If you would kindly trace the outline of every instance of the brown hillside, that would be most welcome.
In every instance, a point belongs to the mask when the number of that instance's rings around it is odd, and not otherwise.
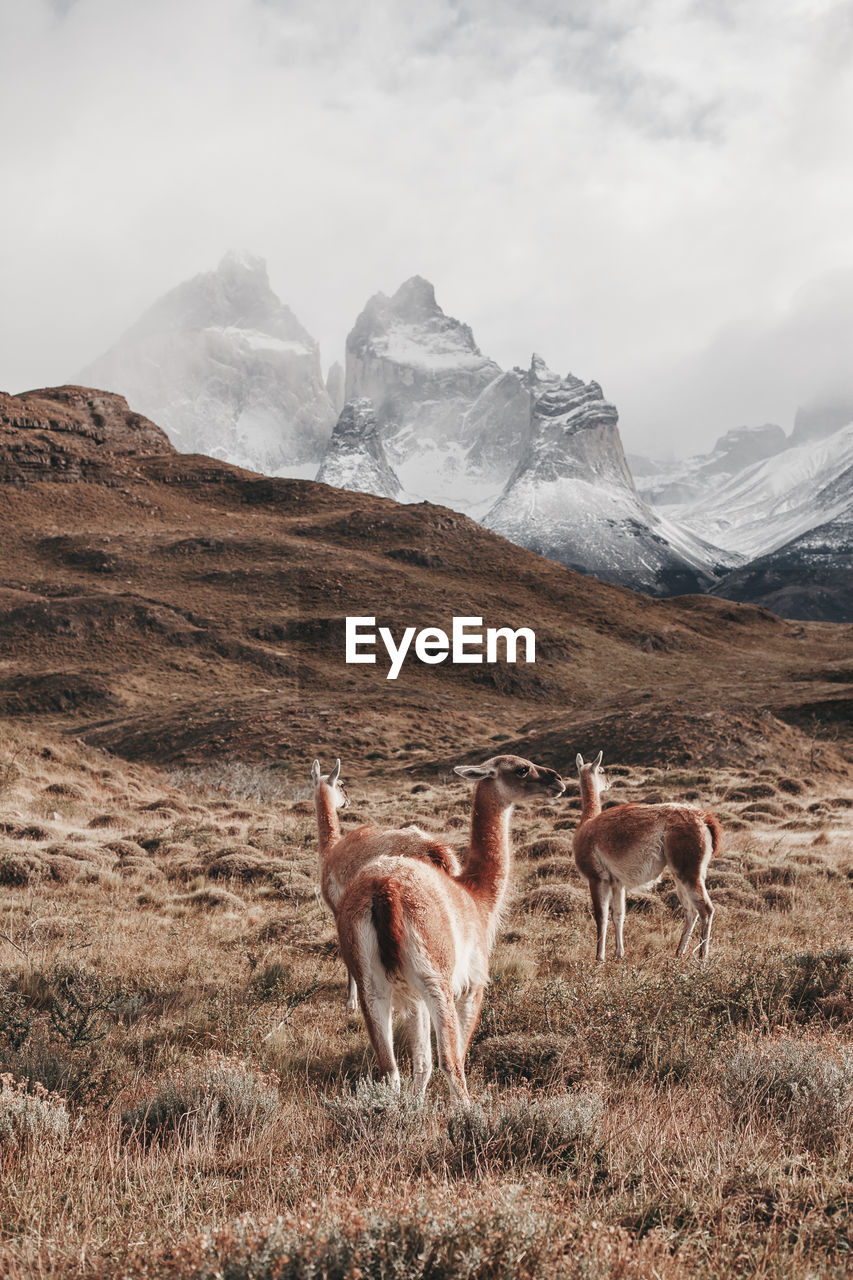
[[[837,675],[851,639],[851,627],[784,622],[762,609],[703,596],[659,601],[589,579],[508,543],[459,514],[425,504],[407,506],[306,482],[262,477],[209,458],[176,454],[158,428],[129,410],[122,398],[74,387],[0,399],[0,716],[34,718],[136,760],[192,763],[223,756],[279,762],[301,777],[307,756],[343,754],[351,773],[496,749],[494,743],[527,737],[532,725],[565,732],[567,767],[574,758],[574,732],[595,719],[608,740],[595,739],[611,758],[630,718],[673,706],[687,722],[699,716],[705,753],[731,737],[737,717],[781,709],[802,749],[825,729],[840,745],[843,723],[835,713],[850,689]],[[453,615],[482,615],[485,625],[532,626],[537,636],[536,666],[425,666],[410,656],[397,682],[388,681],[384,650],[374,667],[344,663],[344,617],[370,614],[398,636],[405,625],[450,627]],[[631,738],[631,758],[667,759],[663,735],[642,730]],[[766,735],[769,751],[784,754],[791,746],[782,732]]]

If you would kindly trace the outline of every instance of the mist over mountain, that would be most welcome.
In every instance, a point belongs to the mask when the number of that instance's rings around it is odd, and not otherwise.
[[[296,464],[318,461],[336,419],[335,404],[323,381],[318,344],[271,289],[263,259],[233,252],[224,256],[216,269],[182,283],[158,300],[109,350],[80,371],[80,381],[124,395],[135,408],[157,421],[181,451],[206,453],[255,470],[270,472]]]
[[[271,289],[262,259],[230,252],[215,270],[186,281],[155,303],[110,351],[86,368],[84,378],[127,397],[131,405],[161,424],[179,450],[205,453],[261,472],[298,476],[403,502],[428,501],[463,511],[518,544],[609,581],[661,595],[709,590],[752,558],[766,555],[819,526],[847,519],[847,439],[838,428],[853,417],[853,403],[842,396],[817,396],[801,405],[790,437],[776,423],[732,428],[719,437],[710,453],[670,462],[624,455],[616,410],[596,382],[554,372],[535,352],[528,365],[504,370],[479,348],[470,326],[442,311],[430,281],[413,275],[391,295],[374,294],[359,313],[346,340],[346,368],[334,361],[323,380],[318,344]],[[794,559],[788,554],[786,574],[795,576]]]

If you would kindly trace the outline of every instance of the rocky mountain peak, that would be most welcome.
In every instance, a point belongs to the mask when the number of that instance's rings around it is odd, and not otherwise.
[[[550,369],[543,357],[534,352],[531,357],[531,362],[528,370],[523,371],[519,368],[515,371],[520,375],[525,387],[535,395],[544,388],[560,384],[561,379],[559,374]]]
[[[230,251],[224,256],[215,270],[200,274],[180,284],[161,297],[121,339],[122,343],[169,331],[192,332],[208,329],[239,329],[302,344],[311,350],[317,345],[290,309],[279,299],[270,286],[265,259],[242,252]]]
[[[397,498],[400,492],[400,482],[387,460],[372,402],[366,397],[347,402],[340,414],[316,478],[320,482],[344,489]]]
[[[217,274],[224,278],[252,275],[260,278],[266,286],[269,282],[266,263],[265,259],[246,250],[229,249],[223,256],[216,270]]]
[[[709,469],[716,472],[733,472],[778,453],[786,447],[788,443],[784,430],[777,424],[767,423],[756,427],[743,426],[729,430],[717,440],[712,451]]]
[[[548,557],[603,578],[662,595],[705,588],[713,580],[707,566],[713,550],[694,539],[684,542],[639,500],[626,460],[618,430],[618,413],[597,382],[586,383],[571,374],[553,381],[549,370],[533,363],[530,369],[540,387],[534,394],[530,440],[505,488],[482,522],[489,528]]]
[[[615,405],[605,399],[600,385],[593,381],[586,383],[570,374],[555,383],[548,383],[534,399],[532,435],[527,453],[520,461],[511,482],[526,471],[541,481],[570,477],[614,483],[635,491],[618,432],[618,412]]]
[[[442,311],[436,300],[434,286],[428,280],[416,274],[401,285],[390,300],[393,308],[397,313],[414,319],[428,316]]]
[[[414,276],[402,284],[391,297],[378,293],[370,299],[356,321],[347,339],[347,377],[348,399],[354,395],[351,383],[351,367],[354,360],[368,352],[390,363],[434,371],[439,369],[485,367],[490,379],[501,373],[500,367],[483,357],[469,326],[446,314],[437,302],[432,284],[421,276]],[[383,414],[378,404],[380,420]]]
[[[346,400],[372,399],[388,455],[395,464],[411,455],[413,440],[420,446],[461,441],[463,416],[487,385],[502,374],[500,367],[482,354],[469,327],[445,313],[436,301],[432,284],[418,275],[404,282],[392,297],[377,293],[368,302],[348,335],[346,362]]]

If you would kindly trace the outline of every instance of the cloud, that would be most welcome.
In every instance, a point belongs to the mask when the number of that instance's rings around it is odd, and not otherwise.
[[[360,6],[309,0],[6,0],[0,20],[0,109],[18,125],[5,150],[0,281],[0,385],[14,389],[63,380],[111,343],[155,297],[180,280],[214,265],[229,245],[244,245],[268,259],[273,286],[318,339],[326,361],[341,357],[346,332],[368,296],[418,272],[432,279],[443,307],[471,324],[482,348],[505,365],[525,361],[535,347],[554,365],[598,379],[619,405],[628,443],[703,436],[725,427],[708,408],[705,364],[736,332],[781,342],[780,317],[803,284],[850,266],[853,187],[847,174],[853,132],[852,5],[826,1],[562,0],[368,0]],[[713,402],[736,421],[794,414],[794,403],[779,408],[780,377],[768,381],[769,355],[752,366],[730,359],[731,397]],[[820,373],[819,341],[807,327],[800,335],[806,366]]]

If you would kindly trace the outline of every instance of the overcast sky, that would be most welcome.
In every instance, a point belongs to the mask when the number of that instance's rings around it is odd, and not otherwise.
[[[266,257],[273,287],[320,342],[325,365],[342,356],[346,333],[367,298],[417,273],[431,278],[443,309],[472,325],[479,346],[506,368],[539,351],[554,368],[597,380],[619,407],[626,447],[651,453],[704,448],[729,427],[775,420],[789,430],[798,400],[853,385],[853,3],[818,0],[185,0],[0,0],[0,252],[0,388],[12,391],[65,381],[112,343],[161,292],[216,263],[232,245]]]

